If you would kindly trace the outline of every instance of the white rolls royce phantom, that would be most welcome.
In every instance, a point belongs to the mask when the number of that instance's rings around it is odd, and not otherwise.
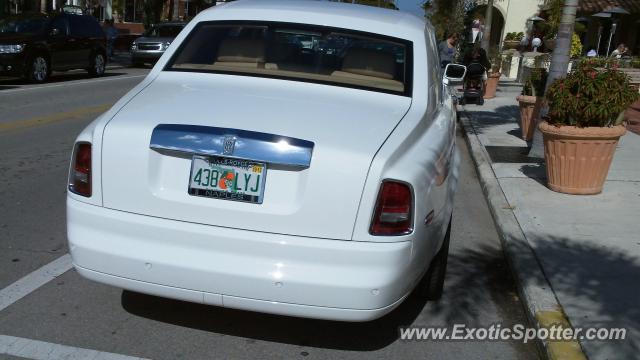
[[[351,4],[317,1],[242,0],[203,11],[184,28],[145,79],[79,134],[72,154],[67,201],[69,245],[75,268],[85,278],[138,292],[217,306],[293,316],[348,321],[366,321],[379,318],[399,305],[416,288],[429,299],[437,299],[442,292],[449,244],[453,198],[456,187],[458,157],[455,144],[455,105],[439,60],[433,28],[421,18],[403,12]]]

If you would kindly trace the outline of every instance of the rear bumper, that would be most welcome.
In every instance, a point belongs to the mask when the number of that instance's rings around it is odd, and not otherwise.
[[[410,269],[412,248],[411,242],[373,243],[319,239],[263,233],[182,222],[122,212],[87,204],[67,198],[68,236],[75,267],[81,275],[93,280],[144,293],[219,306],[293,316],[348,321],[368,321],[382,316],[400,304],[415,283]]]

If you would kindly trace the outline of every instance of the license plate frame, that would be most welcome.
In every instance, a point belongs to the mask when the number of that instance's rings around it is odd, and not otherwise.
[[[190,171],[188,182],[187,193],[192,196],[204,197],[214,199],[226,200],[256,204],[262,204],[264,199],[264,193],[266,181],[267,169],[267,164],[264,162],[230,157],[209,155],[205,156],[201,155],[193,155],[191,160]],[[237,188],[238,180],[238,168],[245,172],[240,174],[245,181],[244,188],[250,191],[249,183],[253,181],[245,178],[246,173],[250,173],[259,176],[254,183],[260,188],[249,193],[245,193],[245,190]],[[199,173],[194,174],[194,171],[201,171],[200,176],[203,177],[203,167],[199,166],[203,160],[209,167],[209,176],[207,179],[207,185],[202,185],[202,179],[198,180],[200,184],[195,184],[194,179]],[[217,188],[220,183],[220,170],[226,171],[233,170],[233,179],[226,178],[225,186],[231,185],[232,190],[223,189]],[[209,183],[212,183],[211,175],[214,170],[217,171],[216,183],[216,187],[211,187]],[[260,171],[256,171],[256,167],[260,167]],[[243,190],[240,192],[235,192],[238,190]],[[197,187],[193,187],[194,183]]]

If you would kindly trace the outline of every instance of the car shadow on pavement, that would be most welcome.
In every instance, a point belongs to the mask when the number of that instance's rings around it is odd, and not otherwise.
[[[410,296],[395,310],[383,317],[372,322],[356,323],[297,318],[231,309],[192,303],[131,292],[124,290],[121,298],[123,309],[132,314],[157,321],[209,332],[258,340],[331,349],[361,351],[371,351],[383,348],[397,340],[399,336],[399,327],[411,325],[426,304],[415,293]]]
[[[498,312],[520,310],[516,287],[505,258],[501,250],[484,245],[476,248],[465,248],[449,256],[449,265],[447,269],[447,280],[445,284],[445,294],[442,301],[431,304],[428,310],[430,317],[424,320],[430,323],[429,318],[439,317],[440,321],[444,320],[444,325],[463,324],[470,326],[489,326],[496,320],[485,317],[485,311],[490,304],[499,304]],[[514,316],[503,316],[503,320]],[[522,312],[522,320],[526,322]],[[437,324],[428,324],[432,327]]]

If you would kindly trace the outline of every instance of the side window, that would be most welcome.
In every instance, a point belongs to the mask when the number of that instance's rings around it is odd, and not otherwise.
[[[51,29],[57,29],[59,33],[60,36],[67,36],[69,33],[69,26],[68,21],[65,17],[61,16],[54,19],[51,24]]]
[[[91,29],[91,25],[83,16],[79,15],[70,15],[69,18],[70,28],[70,32],[71,36],[84,38],[85,37],[90,37],[92,32]]]
[[[88,25],[88,29],[90,29],[90,35],[91,37],[100,38],[104,38],[105,36],[104,31],[100,25],[93,17],[89,16],[87,16]]]

